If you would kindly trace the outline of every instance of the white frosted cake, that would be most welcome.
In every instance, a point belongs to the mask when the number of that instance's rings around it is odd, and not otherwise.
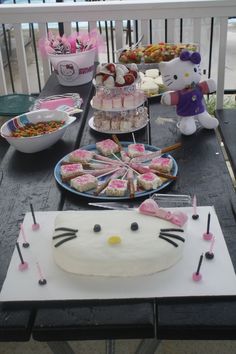
[[[102,276],[112,277],[114,276],[123,277],[147,275],[164,270],[172,266],[182,258],[184,247],[184,241],[186,237],[186,225],[181,229],[167,221],[154,217],[138,213],[138,211],[122,211],[118,210],[108,211],[100,211],[74,211],[62,212],[55,218],[55,228],[60,230],[54,231],[52,244],[54,259],[57,265],[64,271],[81,275]],[[171,234],[178,234],[183,240],[169,238],[172,242],[159,237],[160,229],[177,229]],[[70,233],[72,235],[56,237],[64,233]],[[75,231],[67,231],[63,228],[73,229]]]

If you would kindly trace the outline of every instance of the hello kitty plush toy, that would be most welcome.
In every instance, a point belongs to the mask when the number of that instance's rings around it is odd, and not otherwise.
[[[163,62],[159,63],[159,69],[160,69],[164,85],[173,91],[164,92],[160,103],[167,105],[176,105],[176,110],[180,119],[179,128],[182,134],[187,135],[193,134],[196,130],[195,118],[199,121],[200,125],[208,129],[215,129],[218,125],[218,120],[210,115],[206,110],[203,94],[214,92],[216,89],[216,85],[213,79],[206,80],[200,83],[201,75],[200,65],[201,57],[198,52],[183,51],[180,55],[180,57],[167,62]]]

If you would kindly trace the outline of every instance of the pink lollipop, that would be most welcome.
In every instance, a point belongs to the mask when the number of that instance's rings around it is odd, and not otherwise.
[[[24,261],[20,248],[19,244],[20,243],[16,242],[16,246],[17,248],[18,254],[20,258],[21,263],[19,264],[18,268],[20,271],[24,271],[24,270],[28,269],[28,263]]]
[[[200,281],[202,279],[202,275],[200,274],[200,270],[203,259],[203,254],[201,254],[198,265],[197,270],[196,272],[192,274],[192,277],[193,281]]]
[[[30,206],[33,220],[32,229],[33,231],[38,230],[40,226],[36,221],[35,215],[34,213],[33,206],[30,202]]]
[[[210,231],[210,225],[211,215],[212,214],[208,213],[207,226],[207,230],[203,235],[203,239],[209,241],[212,239],[213,235]]]

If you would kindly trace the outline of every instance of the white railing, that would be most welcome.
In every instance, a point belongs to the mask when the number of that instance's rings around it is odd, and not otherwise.
[[[22,23],[32,23],[37,24],[40,38],[47,36],[47,23],[63,22],[66,35],[70,33],[72,29],[72,22],[84,22],[88,23],[88,28],[93,28],[98,27],[98,21],[112,21],[115,31],[115,48],[120,48],[124,46],[124,42],[123,29],[125,20],[138,20],[138,35],[143,34],[143,43],[146,44],[150,41],[150,20],[152,20],[152,40],[165,41],[165,34],[163,30],[164,20],[167,20],[167,42],[174,42],[179,41],[178,19],[183,19],[183,42],[190,42],[199,43],[201,49],[209,39],[209,33],[207,24],[211,18],[214,18],[214,25],[218,32],[217,43],[214,42],[213,62],[217,63],[214,75],[217,82],[217,108],[222,108],[223,104],[223,97],[225,86],[225,71],[226,51],[228,20],[229,17],[236,17],[236,0],[177,0],[173,1],[167,0],[149,0],[146,2],[135,0],[126,0],[122,1],[89,2],[67,3],[41,4],[0,5],[0,24],[12,24],[15,41],[16,52],[19,71],[19,77],[21,84],[21,92],[26,93],[31,93],[30,81],[27,64],[26,52],[24,43]],[[6,72],[5,74],[2,55],[0,50],[0,94],[8,94]],[[46,81],[51,73],[51,69],[47,59],[43,59],[42,64],[44,81]]]

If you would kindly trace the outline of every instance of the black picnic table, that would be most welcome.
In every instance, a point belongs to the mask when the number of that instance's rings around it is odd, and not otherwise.
[[[2,302],[0,306],[0,341],[28,341],[31,336],[36,340],[50,342],[89,339],[126,339],[130,338],[173,339],[234,339],[236,331],[236,296],[182,298],[102,300],[30,303],[7,307]],[[56,76],[52,75],[41,93],[41,98],[52,95],[73,92],[79,93],[83,99],[83,113],[78,114],[78,120],[68,128],[63,138],[51,148],[35,154],[22,154],[1,140],[0,169],[0,290],[4,281],[19,231],[19,224],[23,219],[30,202],[36,211],[91,209],[88,198],[75,195],[59,187],[56,182],[53,173],[55,164],[69,152],[79,147],[95,144],[99,140],[107,138],[106,134],[99,133],[91,129],[87,123],[94,113],[90,103],[94,91],[92,83],[76,87],[62,87],[57,81]],[[177,180],[161,192],[165,193],[197,195],[199,205],[214,205],[229,251],[234,267],[236,266],[236,201],[234,189],[216,133],[212,130],[200,129],[192,136],[183,136],[179,133],[176,123],[176,116],[174,107],[163,107],[156,98],[151,98],[149,104],[150,124],[134,134],[137,141],[163,148],[181,141],[182,147],[172,153],[178,164],[179,171]],[[121,141],[132,141],[131,133],[119,136]],[[133,201],[138,205],[143,199]]]

